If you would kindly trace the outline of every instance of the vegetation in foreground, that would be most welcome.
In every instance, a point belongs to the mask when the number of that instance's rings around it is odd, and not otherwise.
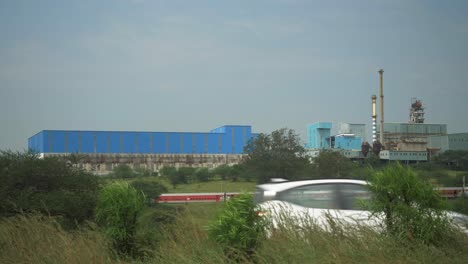
[[[360,165],[343,158],[339,152],[324,152],[311,163],[298,145],[297,136],[285,128],[268,135],[262,135],[261,141],[248,143],[251,148],[246,149],[248,157],[242,164],[235,166],[224,166],[211,170],[204,168],[166,168],[161,171],[162,177],[157,177],[143,170],[134,171],[123,165],[105,181],[74,166],[74,157],[38,159],[33,153],[0,152],[0,263],[247,263],[298,263],[303,262],[336,263],[381,263],[410,262],[465,263],[468,259],[467,237],[447,229],[446,219],[436,213],[445,208],[428,185],[419,185],[420,180],[457,186],[465,168],[465,153],[454,153],[426,165],[416,165],[414,172],[403,166],[389,169],[371,157]],[[356,229],[335,225],[333,232],[325,232],[313,225],[302,228],[301,232],[289,227],[281,229],[268,239],[262,234],[258,218],[253,217],[253,204],[245,200],[233,200],[229,205],[215,204],[166,206],[153,204],[145,196],[157,197],[162,191],[192,192],[231,191],[252,190],[255,182],[263,182],[272,177],[295,179],[322,177],[324,176],[382,180],[382,186],[392,187],[373,190],[383,195],[370,208],[377,213],[391,211],[386,216],[390,227],[402,227],[379,234],[365,228]],[[462,199],[454,202],[451,206],[465,212],[468,203]],[[413,204],[418,204],[418,210],[414,210]],[[374,171],[368,170],[368,166],[374,167]],[[456,169],[455,173],[446,169]]]
[[[255,251],[254,260],[240,257],[236,261],[227,257],[222,246],[211,239],[204,228],[194,223],[190,214],[183,214],[175,220],[176,229],[167,229],[160,234],[162,241],[153,249],[154,253],[151,257],[139,260],[133,260],[116,256],[107,246],[109,243],[104,235],[92,228],[78,230],[71,233],[62,229],[53,219],[46,217],[26,217],[22,216],[0,220],[0,263],[175,263],[319,263],[465,263],[468,259],[468,241],[466,237],[460,237],[460,247],[453,247],[446,245],[436,247],[427,245],[416,240],[409,242],[402,241],[391,236],[383,236],[365,228],[357,229],[350,232],[345,232],[341,229],[337,229],[333,232],[326,232],[313,225],[304,228],[301,235],[286,228],[278,230],[275,235],[263,241],[261,246]]]

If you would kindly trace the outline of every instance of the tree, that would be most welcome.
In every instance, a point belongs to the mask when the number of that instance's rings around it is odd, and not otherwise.
[[[144,194],[131,186],[127,183],[121,182],[114,182],[104,187],[100,193],[96,209],[96,220],[104,229],[105,234],[107,235],[112,242],[114,248],[119,254],[135,256],[137,254],[136,243],[137,217],[144,208],[145,200]]]
[[[314,176],[321,178],[328,178],[332,177],[337,178],[349,177],[355,166],[352,161],[347,158],[337,151],[327,150],[322,150],[317,157],[313,158],[313,162],[312,166],[314,169]]]
[[[244,150],[247,156],[243,163],[248,171],[257,177],[258,182],[267,182],[271,178],[277,177],[289,179],[298,179],[299,175],[310,163],[303,146],[301,145],[299,137],[293,130],[282,128],[271,133],[271,135],[260,133],[258,137],[248,142]]]
[[[451,230],[449,220],[444,212],[445,206],[438,193],[433,190],[433,186],[427,182],[420,179],[414,171],[409,167],[403,167],[400,163],[390,165],[381,171],[374,171],[371,181],[370,190],[373,194],[368,208],[376,215],[383,214],[386,231],[391,235],[403,240],[418,240],[428,244],[440,245],[450,240],[450,232]]]
[[[163,166],[165,167],[161,168],[160,172],[161,176],[170,177],[173,175],[175,175],[177,173],[177,169],[175,167],[167,166]]]
[[[99,178],[96,176],[74,167],[64,159],[52,157],[39,158],[36,154],[30,153],[0,152],[0,216],[9,216],[26,212],[40,212],[49,215],[60,217],[65,227],[70,228],[76,227],[76,223],[81,223],[86,220],[92,218],[96,201],[100,186]]]
[[[175,189],[178,184],[187,184],[191,179],[195,172],[195,168],[187,167],[176,168],[174,167],[163,167],[161,170],[161,175],[166,176]]]
[[[125,164],[120,164],[116,167],[115,167],[112,173],[112,177],[115,178],[121,179],[124,178],[132,178],[136,177],[136,173],[133,171],[131,167]]]
[[[226,180],[230,172],[230,166],[224,164],[219,166],[215,168],[214,168],[212,172],[214,176],[218,176],[221,180]]]
[[[232,166],[229,173],[229,177],[233,182],[238,180],[240,176],[241,177],[245,177],[246,176],[245,171],[245,167],[239,164],[236,164]]]
[[[161,194],[166,192],[168,191],[166,187],[162,184],[161,183],[152,181],[137,180],[132,182],[131,181],[131,186],[140,191],[145,195],[148,204],[151,205],[155,202],[153,201],[158,198]]]
[[[449,150],[437,155],[434,159],[434,163],[444,165],[450,169],[461,170],[468,170],[468,151],[454,150]]]
[[[249,258],[253,257],[255,250],[265,238],[265,228],[267,224],[266,220],[256,213],[252,195],[247,193],[243,193],[226,202],[225,206],[215,222],[214,222],[209,226],[208,230],[210,237],[222,246],[228,258],[240,261],[245,257]]]
[[[195,172],[195,178],[200,182],[207,182],[210,178],[210,173],[208,169],[209,168],[198,168]]]
[[[181,167],[179,168],[178,168],[177,172],[179,183],[187,184],[187,183],[191,182],[193,177],[196,170],[196,168],[190,167]]]

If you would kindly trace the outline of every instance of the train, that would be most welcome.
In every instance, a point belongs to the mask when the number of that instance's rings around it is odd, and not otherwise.
[[[155,203],[183,203],[206,202],[221,202],[226,201],[239,194],[239,192],[220,192],[216,193],[182,193],[162,194],[157,198],[153,199]],[[438,187],[434,189],[440,193],[441,197],[451,199],[461,197],[468,197],[468,188],[465,187],[464,191],[462,187]]]

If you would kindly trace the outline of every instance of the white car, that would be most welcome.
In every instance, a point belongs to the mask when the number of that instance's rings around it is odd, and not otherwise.
[[[330,226],[330,217],[336,222],[353,225],[356,224],[373,228],[377,231],[381,230],[383,221],[383,217],[379,216],[372,216],[371,212],[363,209],[363,202],[371,198],[371,194],[365,181],[344,179],[307,180],[297,181],[288,181],[276,178],[275,182],[258,185],[255,193],[254,200],[257,205],[260,214],[267,214],[274,227],[285,220],[285,216],[301,225],[301,221],[313,220],[314,223],[327,231]],[[468,222],[468,217],[454,212],[447,212],[447,215],[460,227],[466,232],[468,231],[464,225]]]

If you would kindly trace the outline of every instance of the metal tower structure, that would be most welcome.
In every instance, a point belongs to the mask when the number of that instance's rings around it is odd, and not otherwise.
[[[409,123],[415,123],[420,124],[424,123],[424,108],[421,100],[415,99],[417,98],[412,98],[411,101],[410,115],[409,119]]]

